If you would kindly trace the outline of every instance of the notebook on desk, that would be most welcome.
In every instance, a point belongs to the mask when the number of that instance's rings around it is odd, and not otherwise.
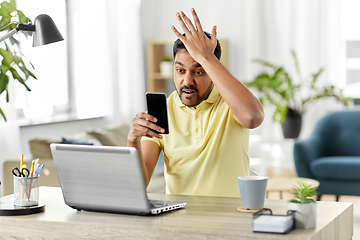
[[[65,203],[72,208],[79,210],[120,213],[143,215],[156,214],[167,211],[178,209],[184,207],[187,203],[155,200],[148,199],[141,167],[138,153],[136,149],[131,147],[95,146],[86,145],[56,144],[54,143],[50,145]]]

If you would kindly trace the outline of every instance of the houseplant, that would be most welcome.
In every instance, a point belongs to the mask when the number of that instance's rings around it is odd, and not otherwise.
[[[352,104],[353,100],[342,95],[342,91],[333,86],[321,87],[317,87],[317,81],[323,70],[322,68],[312,75],[311,79],[307,80],[302,77],[296,53],[293,51],[291,52],[295,63],[296,72],[298,79],[297,83],[293,79],[282,66],[277,66],[265,61],[258,59],[254,59],[253,62],[260,64],[270,69],[271,73],[261,73],[256,76],[254,80],[243,83],[248,87],[254,87],[259,91],[260,95],[259,100],[264,105],[273,105],[275,108],[273,115],[273,121],[282,124],[284,134],[285,138],[297,138],[300,132],[302,116],[313,102],[322,98],[331,97],[348,106]],[[294,130],[294,128],[297,130],[287,134],[286,130]],[[295,123],[297,126],[293,127]]]
[[[313,187],[311,184],[307,184],[301,181],[298,181],[298,186],[293,187],[291,193],[293,198],[289,200],[288,205],[288,210],[295,210],[295,220],[296,228],[303,228],[307,229],[311,228],[315,228],[316,222],[316,206],[317,190],[316,192],[317,187]]]
[[[9,82],[11,79],[16,80],[21,84],[29,91],[31,91],[25,82],[31,77],[37,79],[35,75],[27,68],[25,61],[33,67],[29,61],[23,55],[20,50],[20,42],[13,37],[11,37],[0,44],[0,58],[1,62],[0,69],[0,97],[4,92],[6,95],[6,101],[9,102],[10,98],[8,88]],[[29,18],[24,15],[23,12],[17,9],[15,0],[8,1],[3,1],[0,5],[0,14],[1,18],[0,23],[0,36],[11,30],[17,27],[18,23],[27,23],[31,22]],[[0,114],[5,121],[7,120],[5,115],[0,105]],[[25,30],[20,32],[26,36],[29,35]]]
[[[172,64],[173,60],[172,58],[168,56],[164,56],[161,62],[160,63],[160,72],[163,77],[168,77],[172,76],[173,67]]]

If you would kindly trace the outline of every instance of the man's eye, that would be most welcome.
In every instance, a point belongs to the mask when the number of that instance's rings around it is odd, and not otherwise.
[[[198,75],[202,75],[206,72],[202,71],[196,71],[196,74]]]
[[[176,68],[177,72],[181,73],[185,71],[182,69],[177,69]]]

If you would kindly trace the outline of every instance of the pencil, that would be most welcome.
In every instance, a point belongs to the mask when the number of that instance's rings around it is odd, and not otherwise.
[[[31,177],[32,178],[33,177],[34,169],[35,161],[32,161],[31,172],[30,178]],[[32,179],[30,180],[29,193],[29,198],[30,200],[31,191],[32,183]]]
[[[21,204],[23,201],[23,189],[21,184],[19,181],[19,197]],[[24,156],[25,155],[21,154],[20,169],[20,173],[22,173],[23,160]],[[21,176],[22,175],[18,176],[21,177]]]
[[[21,158],[20,167],[20,172],[22,172],[23,160],[24,156],[25,155],[21,154]]]

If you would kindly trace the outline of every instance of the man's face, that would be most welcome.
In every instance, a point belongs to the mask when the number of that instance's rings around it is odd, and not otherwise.
[[[174,62],[174,83],[177,91],[183,104],[189,107],[195,107],[201,103],[202,101],[207,99],[213,87],[213,83],[212,82],[200,64],[193,59],[187,51],[186,49],[180,49],[176,54]]]

